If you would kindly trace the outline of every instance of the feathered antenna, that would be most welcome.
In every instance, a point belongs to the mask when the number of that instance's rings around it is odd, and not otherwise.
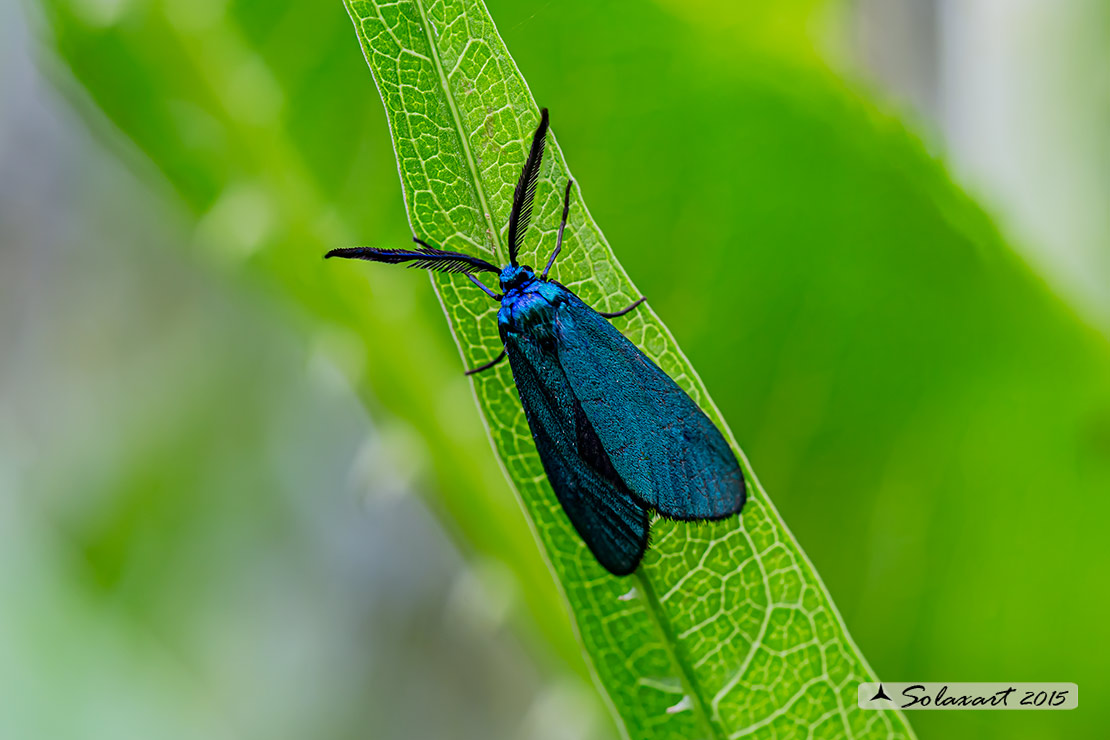
[[[509,224],[508,236],[510,263],[517,267],[517,257],[522,239],[529,226],[532,210],[533,201],[537,185],[540,167],[543,158],[546,135],[549,123],[548,110],[544,107],[541,111],[541,119],[534,135],[529,154],[515,189]]]
[[[463,253],[436,249],[415,237],[413,241],[422,246],[415,249],[384,249],[368,247],[353,247],[333,249],[326,254],[325,258],[337,257],[370,261],[389,264],[411,263],[408,267],[447,273],[499,272],[498,268],[485,260]]]

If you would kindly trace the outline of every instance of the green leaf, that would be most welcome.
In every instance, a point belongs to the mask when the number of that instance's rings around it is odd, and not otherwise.
[[[634,737],[910,737],[913,733],[898,712],[863,712],[856,707],[856,683],[874,679],[815,571],[779,517],[738,447],[752,490],[742,517],[709,524],[653,523],[653,544],[639,572],[622,580],[605,574],[573,531],[544,476],[506,365],[474,378],[474,389],[494,446],[533,523],[536,534],[561,585],[593,667],[628,733]],[[388,115],[413,233],[443,248],[472,251],[506,263],[504,236],[512,193],[539,110],[481,1],[406,1],[386,3],[346,0]],[[563,253],[554,276],[599,310],[617,309],[639,296],[576,191]],[[463,277],[433,277],[466,366],[481,364],[501,351],[492,303]],[[732,438],[705,388],[664,325],[650,309],[640,309],[618,323],[620,329],[684,387]],[[539,265],[554,245],[562,186],[571,175],[556,138],[552,135],[537,191],[533,228],[521,262]],[[553,131],[558,131],[558,111],[553,111]]]

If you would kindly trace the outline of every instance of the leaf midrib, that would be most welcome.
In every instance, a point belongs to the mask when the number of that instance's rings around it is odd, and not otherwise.
[[[423,0],[412,0],[420,13],[421,25],[428,44],[429,54],[437,73],[454,123],[460,146],[464,154],[480,209],[489,239],[492,243],[492,250],[501,264],[507,264],[507,257],[503,252],[499,231],[492,220],[492,214],[481,179],[462,121],[451,87],[449,78],[444,68]]]
[[[664,616],[662,607],[652,583],[640,567],[634,573],[644,597],[646,609],[656,629],[662,637],[662,644],[673,665],[677,668],[685,696],[689,696],[692,704],[692,710],[698,717],[700,723],[707,733],[707,737],[719,740],[725,740],[718,730],[717,724],[713,723],[705,704],[701,689],[693,672],[676,650],[677,642]]]

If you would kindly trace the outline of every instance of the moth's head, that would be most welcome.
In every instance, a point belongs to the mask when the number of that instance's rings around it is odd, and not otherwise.
[[[525,283],[535,279],[535,274],[532,268],[528,266],[517,266],[509,265],[504,267],[500,273],[500,285],[503,292],[518,288]]]

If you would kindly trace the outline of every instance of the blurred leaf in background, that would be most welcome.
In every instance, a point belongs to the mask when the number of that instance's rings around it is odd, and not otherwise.
[[[284,646],[361,613],[346,598],[404,607],[404,587],[443,597],[430,605],[512,621],[526,651],[509,649],[501,668],[444,675],[438,707],[477,736],[537,736],[547,717],[596,717],[579,689],[541,690],[549,676],[583,676],[563,610],[486,442],[441,313],[423,277],[325,271],[318,257],[325,247],[367,241],[397,245],[409,239],[384,119],[341,3],[45,0],[30,10],[67,72],[55,75],[86,121],[148,184],[142,201],[105,162],[55,150],[72,125],[43,148],[71,168],[35,191],[31,129],[4,151],[25,164],[4,182],[4,325],[21,327],[3,366],[5,510],[3,624],[0,684],[20,688],[16,724],[48,737],[143,737],[185,715],[230,737],[269,736],[279,708],[305,723],[287,735],[363,736],[368,725],[403,738],[401,688],[375,705],[370,671],[413,665],[442,622],[414,630],[393,661],[371,651],[383,621],[337,631],[333,649],[314,653],[316,673],[269,664]],[[600,226],[699,372],[880,677],[917,680],[1066,680],[1102,686],[1106,655],[1103,523],[1110,511],[1110,351],[1105,338],[1020,261],[914,137],[830,67],[824,45],[852,5],[829,2],[601,4],[573,0],[551,5],[490,2],[490,11],[536,97],[559,114],[559,138]],[[412,534],[379,551],[398,511],[353,514],[343,481],[369,433],[350,396],[316,389],[294,369],[310,365],[355,387],[376,425],[419,473],[402,474],[477,567],[463,570],[415,503]],[[1110,716],[1095,705],[1073,713],[917,713],[920,737],[1099,737]],[[321,579],[305,564],[338,541],[351,543],[332,602],[318,598]],[[308,569],[302,592],[264,575],[286,556]],[[295,548],[287,532],[331,510],[337,520]],[[371,565],[409,562],[395,549],[429,561],[378,580]],[[320,700],[299,714],[286,699],[319,680]],[[88,365],[99,347],[114,394],[90,381]],[[124,320],[137,360],[109,341],[109,328]],[[98,194],[87,209],[70,208],[63,185]],[[28,250],[26,237],[45,228],[54,251]],[[163,691],[164,702],[131,699],[136,685]],[[250,626],[212,633],[213,613]],[[171,310],[189,275],[191,312]],[[485,677],[480,698],[463,699],[476,674]],[[245,657],[235,651],[250,634],[265,635]],[[263,614],[285,626],[251,631]],[[494,691],[496,674],[523,694]],[[68,725],[56,705],[82,708]],[[355,490],[397,487],[352,481]],[[250,526],[269,546],[251,545]]]
[[[309,320],[259,272],[242,271],[239,249],[273,205],[240,187],[199,223],[162,179],[63,82],[97,139],[34,74],[22,24],[3,6],[4,59],[0,111],[0,314],[0,540],[0,738],[255,738],[364,737],[368,727],[382,737],[552,738],[603,735],[609,724],[590,688],[545,657],[548,643],[507,632],[519,593],[505,566],[490,557],[463,563],[436,517],[411,493],[431,488],[420,441],[408,426],[381,415],[370,425],[350,382],[367,364],[363,342],[335,323]],[[401,290],[390,293],[396,321],[413,320]],[[483,435],[474,444],[501,483]],[[434,361],[456,383],[452,354]],[[352,34],[346,35],[360,74],[366,74]],[[527,530],[518,534],[536,556]]]

